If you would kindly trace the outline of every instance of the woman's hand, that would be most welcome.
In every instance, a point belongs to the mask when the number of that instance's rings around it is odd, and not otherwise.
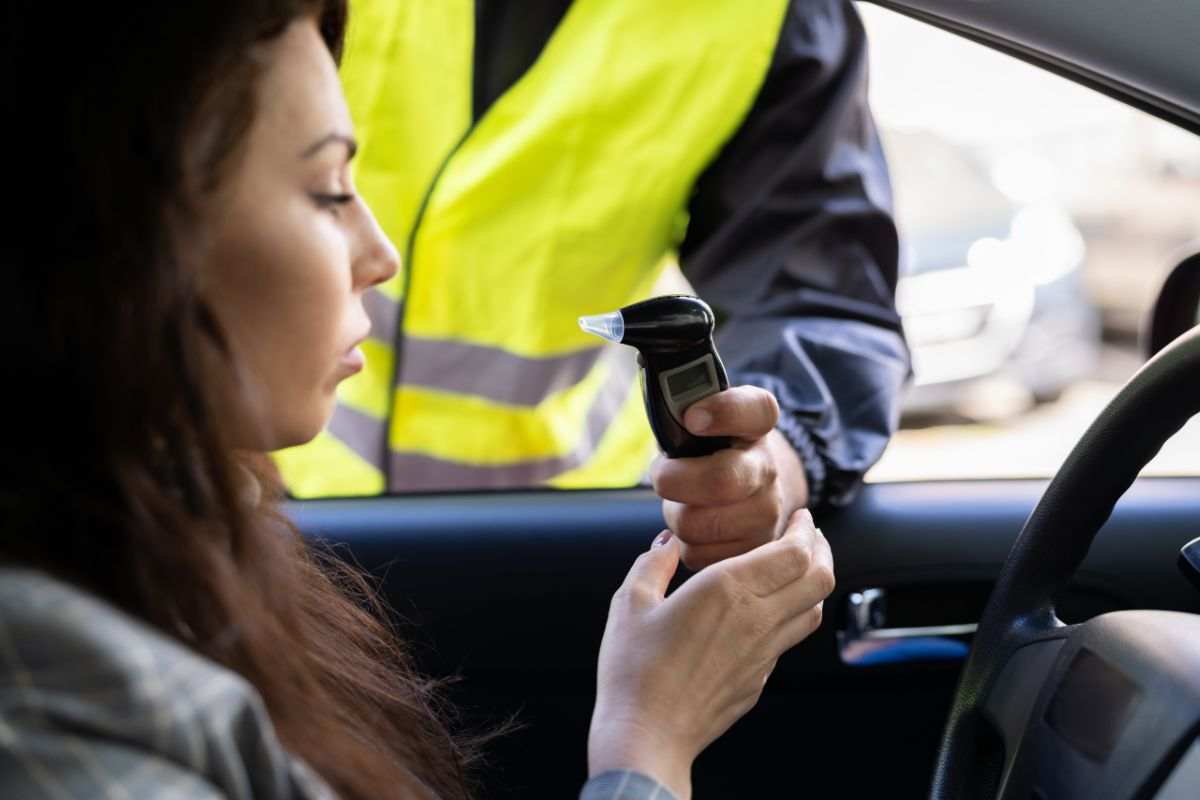
[[[830,547],[805,509],[794,514],[780,539],[702,570],[668,598],[664,595],[679,562],[679,543],[666,531],[639,557],[612,601],[599,659],[597,699],[589,737],[589,771],[593,776],[610,769],[634,769],[656,778],[682,799],[691,796],[690,769],[695,757],[755,704],[779,656],[811,634],[821,624],[822,602],[835,587]]]

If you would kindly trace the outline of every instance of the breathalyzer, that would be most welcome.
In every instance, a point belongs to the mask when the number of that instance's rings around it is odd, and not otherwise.
[[[713,343],[715,317],[710,307],[702,299],[687,295],[668,295],[640,302],[613,312],[579,318],[579,325],[585,331],[610,341],[630,346],[638,350],[644,401],[649,423],[661,449],[669,457],[691,457],[707,455],[730,446],[731,438],[724,436],[709,437],[692,435],[683,424],[684,413],[690,405],[728,387],[727,374]]]

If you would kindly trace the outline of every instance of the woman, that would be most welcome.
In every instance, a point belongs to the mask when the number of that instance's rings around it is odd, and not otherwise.
[[[340,0],[208,0],[204,3],[83,4],[66,12],[36,0],[8,5],[6,65],[17,86],[7,96],[9,178],[21,192],[18,215],[5,234],[3,263],[12,280],[1,311],[20,347],[5,365],[10,444],[0,469],[0,797],[376,798],[470,796],[473,745],[451,734],[433,685],[416,674],[398,642],[370,610],[378,610],[362,577],[312,551],[274,507],[276,490],[262,491],[262,453],[310,440],[329,419],[337,383],[362,368],[363,291],[395,273],[398,257],[351,185],[349,164],[356,148],[335,70],[346,14]],[[664,600],[679,550],[666,531],[638,558],[612,604],[598,669],[598,692],[590,739],[588,797],[687,797],[693,758],[753,705],[778,656],[816,628],[833,579],[828,546],[803,514],[781,540],[709,568]]]

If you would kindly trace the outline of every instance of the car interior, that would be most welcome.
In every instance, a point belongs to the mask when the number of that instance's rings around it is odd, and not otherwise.
[[[756,708],[700,756],[692,775],[697,799],[793,796],[1160,800],[1200,796],[1200,571],[1200,552],[1180,550],[1200,534],[1200,477],[1138,477],[1147,462],[1200,408],[1200,332],[1192,331],[1200,304],[1200,256],[1183,259],[1164,287],[1146,348],[1148,361],[1077,442],[1053,479],[938,480],[866,484],[851,506],[816,517],[833,549],[838,583],[819,631],[781,659]],[[485,797],[571,797],[586,779],[586,739],[595,685],[595,666],[609,600],[635,557],[663,527],[659,499],[646,487],[620,490],[529,490],[291,501],[286,508],[307,537],[376,575],[401,631],[426,673],[452,679],[449,691],[469,729],[486,730],[513,718],[518,726],[489,745]],[[1191,0],[1161,0],[1135,8],[1119,0],[1009,0],[1005,2],[898,0],[874,3],[1092,88],[1193,134],[1200,134],[1200,7]]]

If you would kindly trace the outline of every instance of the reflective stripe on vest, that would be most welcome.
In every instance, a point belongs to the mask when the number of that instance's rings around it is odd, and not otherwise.
[[[532,67],[471,127],[472,2],[468,0],[361,0],[355,5],[343,74],[361,145],[355,183],[393,240],[405,246],[404,272],[366,301],[374,326],[366,371],[342,384],[336,416],[318,442],[280,454],[278,463],[293,492],[300,496],[406,491],[524,486],[617,486],[637,483],[654,452],[629,349],[599,346],[577,328],[577,316],[611,310],[653,294],[686,227],[686,206],[695,181],[747,114],[769,67],[787,0],[655,0],[575,0]]]

